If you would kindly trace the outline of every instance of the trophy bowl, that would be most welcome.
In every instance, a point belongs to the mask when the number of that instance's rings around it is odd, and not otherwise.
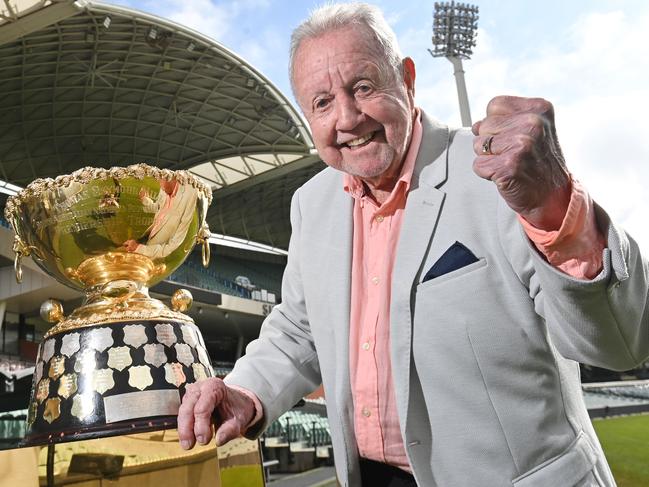
[[[202,245],[203,266],[209,263],[209,232],[205,219],[212,196],[210,188],[186,171],[172,171],[139,164],[127,167],[85,168],[55,179],[38,179],[7,201],[4,215],[14,228],[15,271],[18,282],[22,279],[21,259],[29,255],[47,273],[62,283],[85,293],[83,304],[65,317],[60,302],[48,299],[41,307],[41,317],[55,325],[47,331],[39,347],[27,418],[27,433],[23,444],[27,446],[101,437],[176,427],[177,413],[186,384],[214,376],[201,333],[191,318],[183,313],[191,306],[192,296],[187,290],[176,290],[171,300],[171,308],[148,295],[148,289],[162,280],[180,266],[197,242]]]

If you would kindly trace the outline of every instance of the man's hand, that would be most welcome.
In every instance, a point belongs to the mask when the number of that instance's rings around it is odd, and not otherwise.
[[[196,383],[188,384],[178,414],[178,432],[181,445],[184,449],[191,449],[197,442],[204,445],[210,442],[214,433],[212,426],[213,421],[217,421],[216,443],[220,446],[241,435],[255,416],[255,407],[253,401],[244,394],[226,385],[221,379],[211,378]]]
[[[473,125],[474,149],[477,155],[473,165],[474,173],[495,183],[501,195],[512,209],[537,228],[549,231],[558,229],[561,225],[570,201],[571,190],[570,177],[559,144],[554,123],[554,113],[552,103],[539,98],[524,98],[509,96],[499,96],[492,99],[487,106],[487,117]]]

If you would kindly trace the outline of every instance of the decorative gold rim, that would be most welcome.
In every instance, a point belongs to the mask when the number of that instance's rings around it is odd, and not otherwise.
[[[14,215],[26,200],[40,197],[44,193],[50,190],[68,186],[74,182],[84,184],[97,179],[119,179],[129,177],[140,179],[147,177],[170,180],[175,179],[182,184],[189,184],[202,193],[208,200],[208,206],[212,200],[212,192],[210,187],[185,170],[176,170],[162,169],[142,163],[123,167],[102,168],[86,167],[82,168],[68,175],[62,175],[55,178],[40,178],[35,180],[16,195],[8,198],[5,208],[5,218],[11,222]]]
[[[64,332],[100,325],[134,321],[161,320],[159,319],[176,321],[188,324],[195,324],[192,318],[185,314],[167,309],[156,309],[155,312],[126,310],[121,312],[117,311],[110,314],[102,313],[94,313],[78,318],[71,317],[65,318],[47,331],[44,336],[44,340],[54,335]]]

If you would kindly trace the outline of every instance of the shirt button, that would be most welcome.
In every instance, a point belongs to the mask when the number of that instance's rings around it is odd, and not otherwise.
[[[379,224],[380,223],[384,220],[384,216],[380,215],[379,214],[376,218],[376,220]]]
[[[371,413],[371,412],[368,408],[364,407],[362,410],[362,412],[363,416],[368,417],[370,417]]]
[[[368,342],[366,342],[362,344],[362,349],[367,351],[368,350],[370,349],[370,343]]]
[[[371,281],[373,284],[378,285],[380,281],[379,277],[376,276],[372,278]]]

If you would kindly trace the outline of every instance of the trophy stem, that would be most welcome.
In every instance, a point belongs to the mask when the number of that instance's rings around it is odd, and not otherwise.
[[[137,253],[115,252],[108,252],[99,256],[89,258],[85,260],[75,269],[69,268],[64,271],[71,278],[81,283],[86,289],[99,287],[114,281],[128,280],[138,283],[145,283],[156,276],[163,275],[166,270],[165,264],[156,265],[149,257]]]

